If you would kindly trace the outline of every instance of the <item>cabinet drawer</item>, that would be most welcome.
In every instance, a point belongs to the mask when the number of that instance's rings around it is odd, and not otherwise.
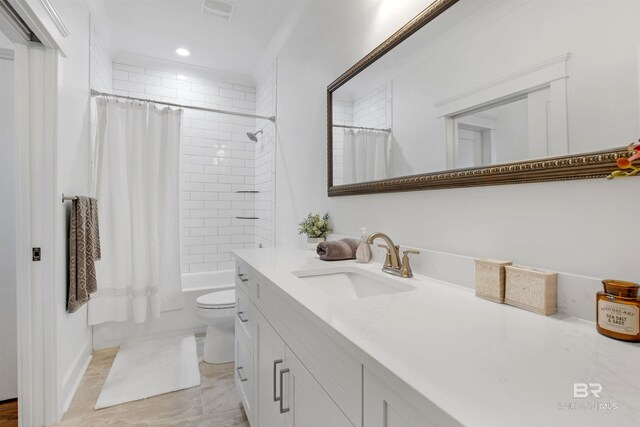
[[[253,342],[253,338],[255,326],[255,318],[254,307],[245,291],[242,287],[236,287],[236,326],[235,330],[236,334],[240,334],[244,335],[245,340],[249,343]]]
[[[255,294],[255,280],[254,275],[247,265],[240,260],[236,260],[236,270],[235,279],[236,287],[245,291],[247,295],[252,296]]]
[[[255,380],[253,376],[253,355],[244,339],[240,336],[236,335],[235,342],[235,380],[236,388],[248,418],[251,422],[253,411],[253,390]]]

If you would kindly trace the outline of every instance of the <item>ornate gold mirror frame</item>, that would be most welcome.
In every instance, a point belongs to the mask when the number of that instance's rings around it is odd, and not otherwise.
[[[400,29],[339,77],[327,87],[328,189],[328,196],[335,196],[408,191],[463,187],[569,180],[607,177],[616,167],[616,159],[628,156],[627,146],[601,151],[494,165],[477,168],[460,169],[406,176],[384,180],[342,185],[333,185],[333,112],[332,93],[376,61],[403,41],[455,4],[459,0],[436,0],[426,9]]]

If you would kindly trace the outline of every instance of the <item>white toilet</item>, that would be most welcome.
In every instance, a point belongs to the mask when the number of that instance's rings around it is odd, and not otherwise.
[[[217,364],[230,362],[234,360],[235,353],[234,334],[235,296],[235,290],[231,289],[211,293],[198,297],[196,301],[197,305],[197,316],[207,324],[207,329],[203,355],[203,359],[206,363]]]

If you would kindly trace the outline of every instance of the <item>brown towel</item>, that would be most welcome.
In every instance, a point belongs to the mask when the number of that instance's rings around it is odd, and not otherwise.
[[[67,311],[71,314],[89,300],[91,294],[97,290],[95,262],[101,258],[100,247],[97,203],[96,199],[83,196],[78,196],[73,202],[71,212],[69,239],[69,282]]]
[[[352,239],[349,238],[338,241],[320,242],[317,247],[316,251],[322,261],[330,261],[354,259],[359,242],[357,239]]]

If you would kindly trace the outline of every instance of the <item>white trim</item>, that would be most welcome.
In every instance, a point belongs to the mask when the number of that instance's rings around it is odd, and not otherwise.
[[[445,142],[447,147],[447,169],[454,168],[458,158],[457,147],[457,126],[455,122],[457,116],[485,107],[515,100],[521,96],[525,96],[546,87],[550,88],[550,99],[552,107],[548,125],[549,133],[546,156],[563,155],[569,153],[568,137],[567,78],[568,80],[567,63],[572,54],[565,53],[508,75],[436,102],[436,117],[444,119]],[[533,154],[533,158],[539,157]]]
[[[552,108],[552,114],[550,114],[548,126],[549,132],[549,156],[557,156],[569,154],[568,100],[567,87],[567,79],[558,79],[550,83],[550,101]]]
[[[5,60],[10,60],[10,61],[14,60],[15,55],[13,50],[12,49],[0,48],[0,59]]]
[[[17,177],[17,283],[19,383],[18,392],[20,425],[30,427],[56,423],[56,402],[57,398],[56,377],[56,363],[57,359],[54,287],[52,283],[54,276],[55,230],[54,226],[55,186],[55,155],[57,88],[57,51],[31,44],[16,46],[16,139],[18,146]],[[42,261],[31,262],[31,246],[42,247]]]
[[[34,412],[33,379],[32,346],[31,263],[29,258],[31,234],[30,213],[30,184],[29,163],[30,155],[29,102],[26,96],[21,95],[29,93],[29,83],[28,48],[23,45],[16,45],[16,71],[15,75],[16,93],[16,135],[17,151],[16,174],[17,185],[16,198],[16,223],[17,239],[16,243],[17,261],[16,270],[17,296],[18,376],[19,421],[19,426],[35,426]]]
[[[51,18],[56,27],[60,33],[62,37],[66,38],[71,34],[60,16],[49,0],[41,0],[41,2],[47,12]]]
[[[62,396],[59,398],[64,402],[62,410],[63,414],[68,410],[86,371],[92,359],[92,345],[91,341],[87,341],[83,350],[74,363],[74,367],[70,372],[70,373],[63,381],[63,385]]]
[[[531,66],[495,80],[444,99],[435,102],[436,112],[436,117],[443,117],[462,113],[469,108],[476,108],[484,104],[498,100],[505,97],[511,97],[521,93],[548,85],[554,81],[567,78],[567,63],[570,57],[570,53],[566,53]]]
[[[56,37],[48,30],[46,23],[42,21],[42,8],[39,14],[38,11],[33,8],[41,6],[44,10],[44,5],[36,3],[32,3],[27,0],[14,0],[10,2],[14,9],[25,22],[46,48],[60,48],[60,40],[56,40]],[[52,22],[51,25],[55,25]]]

